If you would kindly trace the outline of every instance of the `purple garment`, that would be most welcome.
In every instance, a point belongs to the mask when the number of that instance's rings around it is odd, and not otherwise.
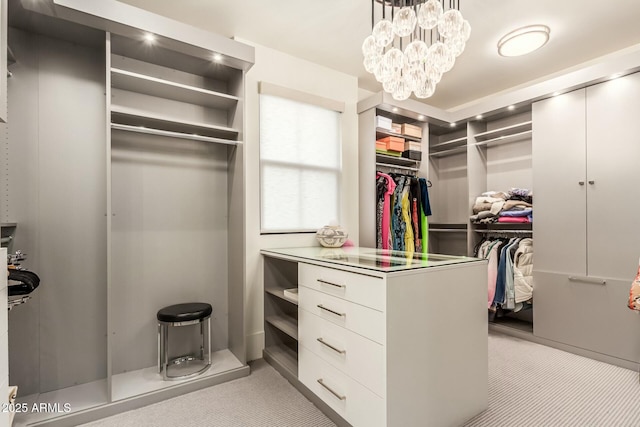
[[[501,211],[499,214],[500,217],[527,217],[531,215],[532,215],[532,211],[531,207],[523,210],[517,210]]]

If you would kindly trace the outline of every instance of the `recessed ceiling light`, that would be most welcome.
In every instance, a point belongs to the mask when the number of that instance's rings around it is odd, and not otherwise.
[[[483,117],[483,115],[481,114],[477,114],[475,118],[478,120],[481,120]]]
[[[212,57],[214,61],[218,62],[222,60],[222,55],[218,53],[214,53]]]
[[[509,107],[508,105],[508,110],[511,111],[515,110],[515,106],[514,105],[510,105]]]
[[[502,56],[511,57],[524,55],[532,52],[542,47],[548,42],[550,33],[549,27],[542,25],[531,25],[514,30],[502,37],[498,43],[498,53]]]
[[[455,127],[456,125],[456,123],[455,122],[451,122],[450,125],[450,127]]]
[[[154,34],[148,33],[147,32],[144,36],[144,40],[149,43],[153,43],[156,39]]]
[[[423,115],[419,115],[418,118],[418,120],[424,120],[425,118],[425,116]]]
[[[398,112],[398,108],[397,107],[393,107],[392,110],[394,112]]]

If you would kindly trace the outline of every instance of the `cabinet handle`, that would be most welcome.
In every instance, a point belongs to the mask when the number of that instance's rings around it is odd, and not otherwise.
[[[572,276],[568,278],[568,280],[574,282],[580,282],[597,284],[602,285],[606,285],[606,280],[602,279],[593,278],[585,277],[580,277]]]
[[[585,181],[580,181],[577,183],[581,186],[584,186],[585,185]]]
[[[343,285],[337,284],[320,279],[317,279],[317,280],[319,283],[328,285],[340,288],[345,288],[345,286]]]
[[[325,384],[323,380],[324,379],[318,379],[317,382],[323,387],[331,393],[337,398],[341,400],[346,400],[346,396],[340,394],[336,392]]]
[[[321,304],[319,304],[316,306],[322,310],[329,312],[338,316],[345,317],[346,315],[346,313],[340,313],[338,312],[325,307]]]
[[[336,352],[340,354],[346,354],[346,350],[341,350],[324,341],[322,337],[320,337],[316,340],[325,346]]]
[[[594,185],[595,183],[595,181],[594,180],[590,180],[587,182],[591,185]]]

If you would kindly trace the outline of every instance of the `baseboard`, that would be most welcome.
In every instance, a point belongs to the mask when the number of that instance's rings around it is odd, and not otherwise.
[[[123,412],[139,408],[208,387],[243,377],[250,375],[250,366],[243,366],[238,368],[215,375],[181,384],[178,386],[169,388],[119,401],[63,416],[30,424],[28,426],[68,427],[72,427],[101,419],[107,417],[119,414]]]
[[[263,354],[262,353],[265,346],[264,344],[265,340],[265,335],[264,331],[259,331],[246,336],[247,350],[247,361],[257,360],[263,358]]]
[[[532,333],[507,326],[493,323],[495,324],[489,324],[489,330],[501,333],[551,347],[581,356],[589,358],[637,372],[640,366],[639,363],[584,349],[544,338],[537,336]]]

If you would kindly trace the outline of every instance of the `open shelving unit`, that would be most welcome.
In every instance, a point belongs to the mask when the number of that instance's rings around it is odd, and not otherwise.
[[[262,355],[282,373],[290,379],[296,379],[298,374],[297,362],[298,342],[298,302],[286,297],[284,293],[286,289],[298,288],[298,263],[268,256],[263,256],[264,268],[264,312],[265,348]]]

